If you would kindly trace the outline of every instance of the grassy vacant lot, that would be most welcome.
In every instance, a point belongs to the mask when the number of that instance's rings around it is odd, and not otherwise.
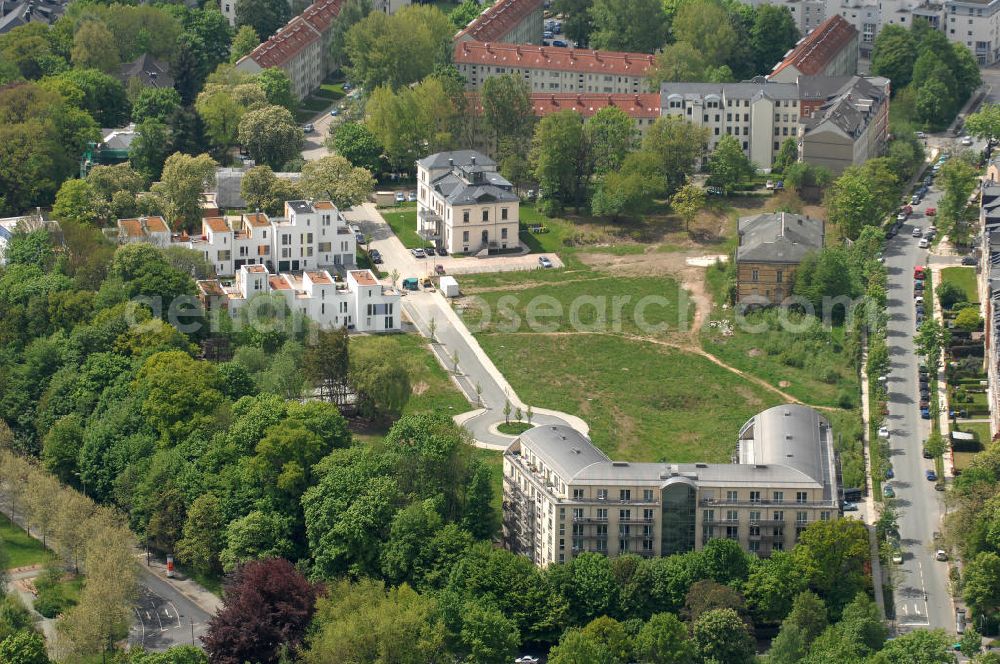
[[[523,400],[529,403],[580,415],[590,424],[593,441],[615,459],[640,461],[727,462],[734,450],[738,430],[754,413],[781,402],[774,394],[697,355],[646,342],[631,341],[608,335],[480,334],[477,339]]]
[[[991,439],[989,422],[959,422],[956,427],[957,431],[973,433],[977,439],[984,447],[990,443]]]
[[[733,335],[727,336],[720,328],[706,326],[701,334],[704,349],[731,365],[765,380],[771,385],[788,393],[806,403],[824,406],[854,406],[859,401],[859,385],[853,361],[843,343],[843,327],[825,328],[818,319],[790,313],[786,319],[802,331],[783,329],[777,310],[747,315],[747,326],[735,324],[725,330]]]
[[[56,559],[53,553],[44,549],[41,543],[30,536],[23,530],[12,522],[4,515],[0,515],[0,548],[3,552],[4,559],[8,568],[14,568],[38,564],[46,564]]]
[[[410,248],[425,247],[428,243],[419,237],[416,232],[416,217],[417,213],[415,208],[404,209],[396,211],[391,211],[383,210],[381,214],[405,247]]]
[[[537,270],[526,273],[501,273],[463,281],[464,292],[485,301],[486,305],[470,306],[464,313],[465,321],[474,332],[606,332],[658,336],[688,328],[693,306],[686,294],[675,281],[664,278],[636,277],[618,277],[595,271],[581,271],[570,274],[564,271]],[[486,283],[495,284],[487,289],[481,286]]]
[[[975,303],[979,301],[976,279],[975,267],[949,267],[941,270],[941,277],[944,282],[951,282],[963,289],[969,302]]]
[[[378,337],[368,336],[351,337],[351,346],[363,346],[370,343],[390,343],[394,346],[393,354],[406,359],[412,391],[410,398],[403,411],[403,415],[424,412],[441,412],[451,416],[471,409],[470,404],[453,384],[430,350],[425,339],[417,334],[399,334]]]

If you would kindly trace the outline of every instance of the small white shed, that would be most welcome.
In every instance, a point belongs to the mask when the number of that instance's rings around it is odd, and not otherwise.
[[[459,286],[457,280],[453,277],[448,275],[440,276],[439,286],[442,293],[445,297],[458,297],[460,293],[459,290]]]

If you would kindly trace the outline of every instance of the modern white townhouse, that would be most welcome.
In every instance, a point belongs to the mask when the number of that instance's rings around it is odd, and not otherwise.
[[[240,266],[232,285],[227,285],[219,280],[202,280],[197,282],[200,299],[207,310],[225,310],[235,319],[244,307],[253,307],[253,297],[262,294],[282,296],[292,313],[304,316],[323,327],[341,327],[360,332],[392,332],[401,330],[401,315],[400,294],[398,290],[381,284],[370,270],[348,270],[343,279],[325,270],[306,270],[298,274],[269,272],[262,264]]]
[[[417,162],[417,232],[421,237],[452,254],[512,249],[519,246],[519,197],[513,193],[513,185],[499,174],[493,160],[471,149],[433,154]]]
[[[832,427],[822,415],[807,406],[788,404],[767,409],[750,419],[739,431],[733,463],[636,463],[611,460],[587,438],[568,426],[538,426],[519,435],[503,455],[503,534],[506,547],[541,566],[568,561],[586,551],[614,557],[628,553],[647,557],[668,555],[700,549],[713,538],[728,538],[740,543],[744,550],[763,556],[793,547],[802,531],[813,521],[835,519],[840,516],[840,497]]]
[[[173,244],[200,251],[220,276],[233,276],[245,265],[262,265],[275,272],[296,272],[330,267],[338,271],[355,267],[356,238],[346,221],[331,201],[286,201],[283,217],[270,218],[264,213],[246,213],[236,217],[207,217],[202,219],[202,235],[172,234],[161,217],[118,220],[119,234],[122,243],[144,241],[163,246]]]

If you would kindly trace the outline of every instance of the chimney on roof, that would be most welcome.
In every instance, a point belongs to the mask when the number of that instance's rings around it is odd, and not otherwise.
[[[485,42],[484,45],[485,49],[488,53],[492,53],[492,50],[490,42]]]
[[[450,158],[448,159],[449,167],[454,167],[454,160],[453,158]]]
[[[471,165],[475,166],[476,164],[476,156],[474,155],[470,157]]]

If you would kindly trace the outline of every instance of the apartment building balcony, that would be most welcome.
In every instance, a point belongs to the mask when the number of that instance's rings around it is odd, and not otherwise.
[[[718,525],[722,526],[729,525],[739,525],[740,521],[736,519],[712,518],[710,519],[703,519],[703,525]]]
[[[605,517],[578,517],[574,516],[572,520],[575,523],[607,523],[609,518]]]
[[[780,507],[784,508],[805,507],[837,507],[836,501],[811,501],[769,500],[751,501],[704,498],[699,500],[699,506],[706,507]]]
[[[440,215],[427,208],[424,208],[418,211],[417,220],[417,234],[422,238],[429,241],[441,239],[443,234],[442,229],[444,221]]]

